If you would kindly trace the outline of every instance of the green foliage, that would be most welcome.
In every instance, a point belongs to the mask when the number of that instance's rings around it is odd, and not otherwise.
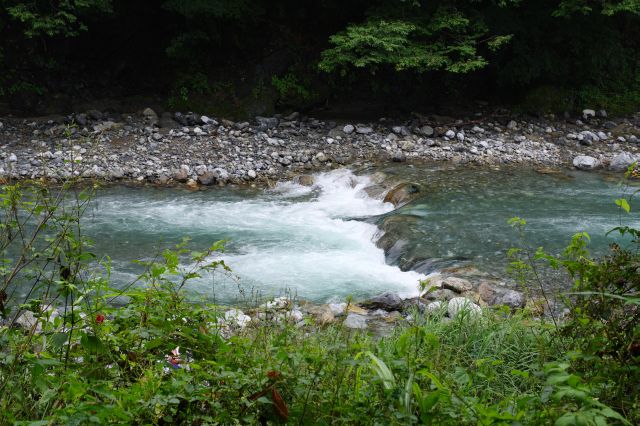
[[[48,2],[35,1],[31,2],[7,0],[3,0],[0,4],[6,11],[10,18],[22,24],[24,35],[29,38],[44,36],[52,37],[57,36],[71,37],[76,36],[82,31],[86,32],[87,28],[82,19],[85,14],[108,13],[112,11],[112,0],[60,0]]]
[[[439,7],[429,18],[414,21],[371,19],[363,24],[349,25],[345,31],[331,37],[330,41],[333,47],[324,51],[319,65],[322,70],[329,72],[339,69],[343,75],[349,67],[365,68],[374,73],[382,66],[389,66],[398,71],[410,70],[420,72],[443,70],[454,73],[465,73],[482,68],[487,65],[487,60],[478,53],[478,45],[483,41],[479,39],[487,33],[487,27],[480,22],[474,22],[458,10],[447,7]],[[490,50],[496,50],[510,40],[510,35],[488,38]]]
[[[222,240],[199,252],[188,250],[186,240],[147,263],[134,288],[108,289],[109,262],[96,263],[80,230],[80,217],[91,199],[91,192],[76,191],[70,184],[54,191],[43,185],[5,185],[0,197],[3,210],[0,243],[3,248],[0,341],[0,424],[275,424],[287,421],[304,424],[370,424],[496,425],[519,424],[629,424],[637,419],[637,358],[625,344],[637,338],[637,317],[619,314],[640,307],[637,295],[638,260],[636,252],[596,261],[588,257],[585,234],[578,234],[560,258],[537,251],[534,259],[548,261],[554,268],[566,268],[576,280],[576,298],[569,320],[559,328],[528,318],[526,311],[505,317],[502,312],[486,311],[473,322],[463,316],[445,320],[442,313],[426,315],[415,311],[411,322],[399,324],[390,336],[379,337],[351,331],[338,324],[324,326],[307,321],[303,328],[287,321],[253,321],[244,329],[225,319],[223,307],[186,300],[185,285],[206,270],[230,270],[213,255],[224,248]],[[11,327],[18,309],[31,314],[33,321],[19,328]],[[515,217],[510,223],[523,233],[526,221]],[[115,297],[129,300],[123,308],[112,307]]]

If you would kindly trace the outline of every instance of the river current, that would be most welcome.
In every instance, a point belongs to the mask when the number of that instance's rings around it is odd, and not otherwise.
[[[202,250],[218,240],[226,240],[226,250],[219,255],[232,269],[232,274],[215,272],[194,280],[187,288],[193,294],[230,302],[253,293],[262,296],[275,296],[287,293],[318,302],[344,299],[349,295],[359,300],[388,290],[404,296],[418,295],[419,281],[445,267],[470,265],[498,277],[504,275],[507,249],[520,244],[518,234],[506,224],[509,217],[520,216],[527,220],[527,244],[559,251],[576,231],[586,231],[592,236],[591,249],[602,253],[613,239],[604,234],[621,220],[620,211],[613,201],[624,191],[614,177],[579,172],[543,173],[531,171],[402,166],[383,168],[387,180],[416,182],[422,190],[413,201],[397,209],[367,188],[374,184],[371,175],[382,170],[360,170],[356,173],[343,169],[317,174],[311,188],[287,182],[269,190],[220,188],[194,192],[181,189],[112,187],[101,190],[84,220],[85,230],[95,243],[94,252],[112,257],[112,283],[120,287],[134,281],[142,268],[133,259],[149,260],[188,237],[191,249]],[[393,218],[392,237],[399,242],[387,254],[375,244],[389,218]]]

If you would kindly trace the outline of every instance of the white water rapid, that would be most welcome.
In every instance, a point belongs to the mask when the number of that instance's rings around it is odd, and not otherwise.
[[[214,190],[195,192],[155,189],[136,190],[117,188],[105,190],[98,197],[96,207],[86,221],[89,233],[97,243],[96,251],[112,256],[115,285],[123,285],[132,280],[139,271],[130,261],[134,259],[150,259],[162,249],[175,244],[183,237],[191,237],[193,249],[202,249],[220,238],[228,240],[226,252],[221,256],[239,278],[237,282],[218,273],[198,279],[188,288],[204,295],[214,294],[221,300],[235,300],[239,286],[248,294],[252,289],[264,296],[279,295],[286,291],[314,301],[341,300],[350,295],[359,300],[388,290],[407,297],[417,295],[419,281],[426,276],[413,272],[403,272],[398,267],[386,265],[383,251],[375,246],[376,226],[356,219],[382,214],[393,210],[393,205],[369,197],[363,189],[369,184],[368,178],[357,176],[345,169],[315,175],[315,185],[306,187],[291,183],[280,184],[272,190],[261,192]]]

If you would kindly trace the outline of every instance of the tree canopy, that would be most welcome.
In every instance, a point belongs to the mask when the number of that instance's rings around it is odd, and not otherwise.
[[[635,107],[640,96],[640,0],[396,0],[348,1],[324,0],[303,6],[292,0],[165,0],[157,3],[138,0],[0,0],[0,95],[6,99],[74,92],[99,92],[130,93],[154,92],[166,95],[169,104],[186,106],[199,96],[213,98],[220,104],[265,99],[272,104],[320,102],[366,92],[382,100],[389,93],[401,93],[410,102],[411,93],[438,98],[464,93],[470,96],[504,98],[540,96],[539,91],[564,93],[570,107],[589,100],[606,103],[606,99],[622,100],[621,109]]]

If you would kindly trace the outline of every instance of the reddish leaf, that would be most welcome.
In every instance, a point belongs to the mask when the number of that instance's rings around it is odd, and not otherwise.
[[[276,414],[283,420],[287,421],[289,416],[288,409],[283,399],[275,387],[272,390],[272,400],[274,404]]]

